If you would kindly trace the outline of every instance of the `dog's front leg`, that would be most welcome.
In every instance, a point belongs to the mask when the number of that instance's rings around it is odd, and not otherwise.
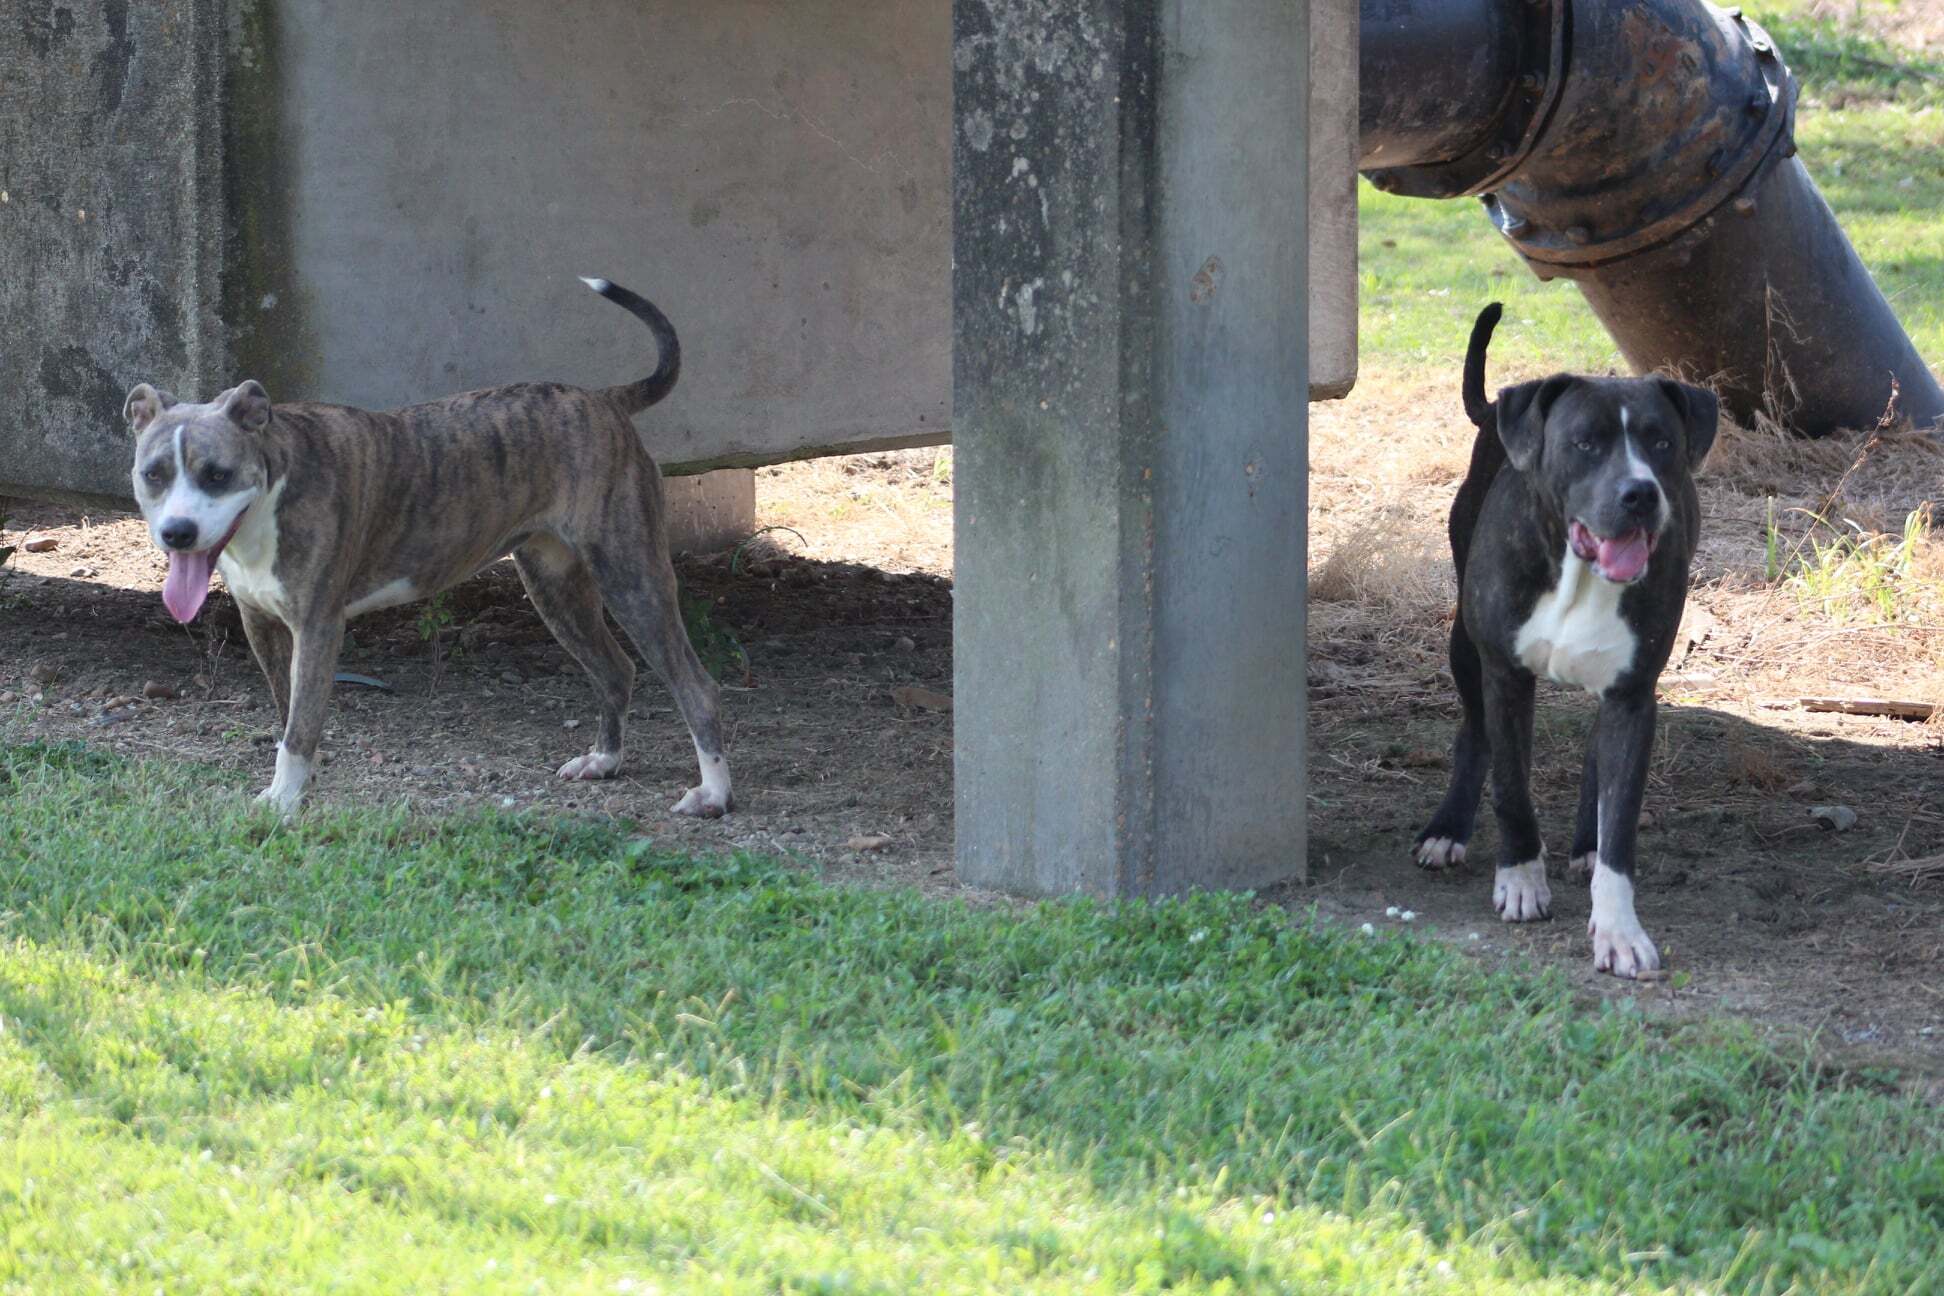
[[[281,736],[289,721],[292,653],[292,635],[287,626],[274,616],[239,600],[238,606],[246,636],[254,657],[269,686],[277,712],[277,732]]]
[[[1598,835],[1592,870],[1590,931],[1596,970],[1631,979],[1661,966],[1657,947],[1640,926],[1634,904],[1635,846],[1647,771],[1656,724],[1656,703],[1651,690],[1639,697],[1603,696],[1597,728]]]
[[[1484,719],[1488,733],[1494,807],[1500,830],[1500,861],[1494,878],[1494,906],[1506,922],[1521,922],[1550,918],[1550,892],[1546,877],[1543,846],[1530,794],[1529,783],[1536,682],[1532,674],[1492,661],[1484,671]]]
[[[278,749],[276,772],[271,785],[259,796],[288,816],[296,811],[309,777],[330,701],[331,688],[344,630],[343,618],[334,617],[327,620],[313,619],[295,629],[290,669],[290,697],[289,714]]]

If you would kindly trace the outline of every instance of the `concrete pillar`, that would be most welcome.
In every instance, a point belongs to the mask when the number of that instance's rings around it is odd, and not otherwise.
[[[664,477],[664,498],[667,510],[670,547],[673,551],[702,553],[731,548],[755,532],[755,471],[747,469],[725,469],[700,474]]]
[[[1245,887],[1301,876],[1304,868],[1304,677],[1308,6],[1277,0],[954,0],[954,204],[957,859],[963,881],[1023,893],[1157,894],[1197,887]]]

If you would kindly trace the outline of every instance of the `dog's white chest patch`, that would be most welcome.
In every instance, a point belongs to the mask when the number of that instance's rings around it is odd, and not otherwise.
[[[1619,612],[1624,587],[1602,579],[1591,566],[1567,549],[1558,584],[1536,603],[1529,618],[1514,637],[1514,653],[1533,674],[1600,695],[1633,663],[1638,640]]]
[[[284,483],[280,481],[252,505],[238,530],[218,558],[218,568],[230,593],[239,601],[268,613],[289,624],[292,618],[287,592],[276,576],[275,567],[278,550],[276,511]]]

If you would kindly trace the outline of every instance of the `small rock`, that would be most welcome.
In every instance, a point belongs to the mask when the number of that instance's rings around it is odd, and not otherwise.
[[[914,652],[917,647],[915,640],[908,636],[902,636],[894,641],[894,649],[900,652]]]
[[[1842,832],[1852,829],[1858,821],[1858,815],[1852,808],[1841,805],[1811,807],[1808,814],[1825,829]]]
[[[59,679],[61,671],[59,666],[53,663],[41,662],[34,665],[30,668],[29,675],[34,682],[43,686],[50,686]]]
[[[1805,779],[1790,786],[1786,791],[1789,796],[1800,799],[1810,799],[1819,795],[1821,791],[1818,785],[1811,780]]]
[[[17,694],[10,690],[5,691],[0,691],[0,704],[10,704],[17,701]]]
[[[156,680],[150,680],[144,683],[141,696],[150,700],[176,700],[179,696],[179,692],[171,686]]]
[[[899,707],[941,711],[950,711],[952,707],[952,696],[920,686],[906,685],[891,689],[892,699]]]
[[[58,546],[58,538],[44,533],[37,533],[28,536],[21,544],[20,548],[29,553],[41,553],[54,551]]]
[[[95,576],[97,572],[95,568],[85,565],[78,565],[70,570],[68,574],[70,578],[87,578]]]
[[[500,673],[500,680],[507,684],[517,686],[524,682],[523,678],[516,670],[508,669]]]
[[[846,843],[848,849],[863,852],[882,850],[891,845],[893,840],[890,836],[878,834],[853,836]]]
[[[563,720],[561,727],[565,730],[570,731],[577,729],[583,723],[579,718]]]

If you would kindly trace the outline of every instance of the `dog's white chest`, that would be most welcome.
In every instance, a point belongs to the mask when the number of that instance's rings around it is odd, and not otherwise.
[[[268,613],[289,624],[293,618],[287,592],[275,574],[278,545],[276,510],[284,483],[280,480],[268,493],[255,502],[218,559],[218,568],[230,593],[239,601]]]
[[[1621,615],[1620,602],[1625,587],[1607,581],[1570,551],[1564,556],[1559,583],[1536,603],[1530,616],[1514,637],[1514,653],[1533,674],[1600,695],[1634,662],[1638,640]]]

